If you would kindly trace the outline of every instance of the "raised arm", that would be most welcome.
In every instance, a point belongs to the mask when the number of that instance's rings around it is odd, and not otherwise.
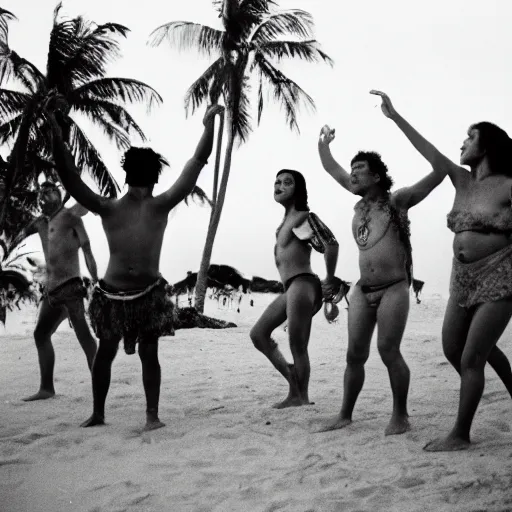
[[[206,164],[213,148],[214,132],[214,120],[216,115],[220,114],[224,111],[224,107],[217,105],[212,105],[206,111],[203,121],[204,127],[204,131],[193,156],[185,165],[184,169],[173,185],[165,192],[155,197],[155,205],[163,210],[168,212],[192,192],[201,171]]]
[[[327,124],[321,130],[318,142],[318,149],[321,161],[324,168],[340,185],[349,191],[351,191],[350,184],[350,175],[334,158],[331,153],[329,145],[335,137],[335,129],[331,129]]]
[[[382,101],[381,109],[385,116],[392,120],[406,136],[418,152],[431,164],[434,173],[438,173],[443,178],[448,174],[453,184],[456,186],[459,179],[467,173],[465,169],[457,165],[444,155],[434,146],[428,141],[399,114],[393,106],[389,97],[384,93],[373,89],[370,93],[381,97]]]
[[[63,139],[61,129],[57,122],[53,113],[47,113],[48,118],[52,129],[52,134],[54,158],[57,172],[62,183],[67,192],[79,203],[88,210],[101,215],[107,213],[111,199],[105,198],[91,190],[81,179],[79,171],[76,166],[72,155]]]

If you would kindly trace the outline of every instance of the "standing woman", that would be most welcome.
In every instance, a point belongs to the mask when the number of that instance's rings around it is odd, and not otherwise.
[[[470,444],[470,428],[484,389],[484,368],[487,361],[494,369],[512,396],[512,374],[510,364],[504,353],[496,345],[512,315],[512,141],[504,130],[489,122],[481,122],[471,126],[461,148],[460,164],[470,166],[470,172],[454,163],[442,154],[397,113],[387,95],[378,91],[370,91],[382,98],[382,112],[394,121],[414,146],[433,167],[447,171],[456,191],[454,205],[447,217],[448,228],[455,233],[453,245],[454,254],[450,286],[450,296],[444,318],[442,336],[444,354],[461,377],[459,406],[455,425],[446,437],[433,440],[423,448],[428,451],[447,451],[467,449]]]

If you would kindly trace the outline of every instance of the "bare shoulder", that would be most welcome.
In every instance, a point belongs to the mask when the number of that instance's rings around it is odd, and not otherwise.
[[[398,210],[408,210],[407,201],[408,203],[409,189],[411,187],[403,187],[391,193],[389,197],[389,201],[391,206]]]

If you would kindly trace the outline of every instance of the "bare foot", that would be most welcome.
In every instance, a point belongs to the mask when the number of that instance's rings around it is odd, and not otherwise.
[[[397,435],[402,434],[410,430],[411,427],[409,421],[408,416],[398,416],[393,415],[388,425],[385,430],[385,436],[392,435]]]
[[[341,418],[337,417],[339,418],[332,424],[322,428],[321,429],[317,431],[317,433],[326,432],[341,429],[351,424],[353,420],[346,418]]]
[[[311,403],[307,400],[305,400],[298,396],[288,396],[284,401],[276,403],[272,407],[276,409],[281,409],[291,407],[296,407],[306,405],[310,405]]]
[[[40,389],[36,394],[35,394],[28,397],[21,399],[24,401],[29,402],[27,401],[43,400],[51,398],[55,396],[55,392],[53,391],[49,391]]]
[[[148,419],[144,428],[143,427],[143,432],[145,432],[155,430],[160,428],[165,427],[165,423],[161,422],[158,418],[156,419],[151,419],[153,420]]]
[[[95,412],[93,412],[92,416],[87,420],[83,422],[80,426],[86,428],[86,427],[90,427],[102,425],[105,425],[104,417],[101,415]]]
[[[456,451],[465,450],[470,447],[470,441],[461,438],[450,435],[445,438],[438,438],[426,444],[423,448],[426,451],[434,452],[443,451]]]

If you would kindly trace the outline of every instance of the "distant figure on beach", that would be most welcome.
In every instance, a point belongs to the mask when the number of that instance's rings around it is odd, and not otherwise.
[[[153,197],[153,190],[166,161],[152,149],[131,147],[125,154],[123,164],[129,191],[120,199],[109,199],[94,193],[81,179],[75,168],[74,160],[62,138],[62,134],[53,114],[49,114],[53,135],[54,155],[59,175],[66,190],[84,207],[101,217],[109,247],[109,261],[105,276],[95,287],[89,307],[91,324],[99,340],[99,347],[92,370],[93,415],[81,425],[87,427],[105,424],[105,403],[110,383],[112,364],[122,337],[126,353],[134,354],[137,342],[142,368],[142,376],[147,405],[145,430],[153,430],[164,426],[158,415],[161,373],[158,357],[158,342],[160,335],[173,335],[174,307],[170,297],[168,283],[160,274],[159,266],[162,243],[170,211],[192,192],[196,182],[212,151],[214,134],[214,117],[224,109],[220,105],[208,107],[203,121],[205,128],[195,152],[174,184],[166,192]]]
[[[65,208],[60,190],[56,184],[47,181],[41,184],[38,198],[42,215],[34,219],[19,235],[21,240],[37,232],[40,236],[46,265],[46,273],[43,293],[34,334],[38,355],[41,379],[39,392],[22,400],[29,401],[52,398],[55,394],[53,377],[55,358],[51,337],[63,321],[68,317],[86,357],[90,370],[96,353],[97,345],[91,333],[85,317],[84,300],[87,294],[80,272],[79,249],[83,251],[85,261],[92,279],[97,281],[97,268],[88,237],[81,217],[88,212],[82,207]]]
[[[264,354],[289,383],[289,393],[285,400],[274,405],[275,409],[309,404],[308,388],[310,373],[310,366],[308,348],[312,319],[322,306],[323,294],[333,294],[332,288],[338,255],[338,244],[333,234],[314,213],[309,211],[306,183],[302,174],[296,171],[284,169],[278,172],[274,186],[274,199],[285,208],[285,215],[276,232],[275,262],[284,286],[284,292],[269,305],[250,332],[250,336],[254,346]],[[272,332],[287,320],[290,349],[293,357],[293,364],[289,364],[280,351],[276,342],[271,338]],[[325,254],[326,278],[321,282],[318,276],[313,273],[310,262],[311,248]]]
[[[442,336],[444,354],[461,377],[459,409],[455,424],[447,436],[430,442],[423,448],[428,451],[451,451],[469,448],[471,425],[484,389],[485,382],[484,368],[487,361],[494,369],[512,396],[512,375],[510,363],[504,353],[496,346],[512,315],[512,167],[511,163],[512,141],[504,130],[489,122],[479,122],[469,127],[468,134],[461,147],[460,165],[470,166],[470,172],[456,164],[442,154],[397,113],[387,95],[378,91],[371,92],[382,97],[382,110],[402,131],[414,146],[439,173],[448,173],[456,193],[453,206],[447,217],[448,227],[454,234],[450,295],[443,323]]]
[[[343,428],[352,422],[353,409],[365,380],[365,364],[369,356],[371,340],[376,324],[378,328],[377,345],[380,356],[388,371],[393,397],[393,409],[391,419],[385,430],[386,435],[402,434],[410,429],[407,400],[410,378],[410,371],[400,351],[400,347],[408,316],[410,301],[409,290],[412,280],[412,254],[408,214],[408,210],[426,198],[431,191],[442,182],[446,174],[435,170],[414,185],[391,192],[392,180],[379,154],[374,152],[360,152],[351,160],[351,173],[347,172],[333,157],[329,146],[335,136],[335,130],[325,125],[321,130],[318,147],[320,158],[324,169],[347,191],[362,198],[356,203],[352,226],[353,235],[359,251],[360,280],[354,285],[348,312],[348,346],[346,358],[347,364],[344,377],[344,392],[341,410],[334,424],[321,430],[325,431]]]

